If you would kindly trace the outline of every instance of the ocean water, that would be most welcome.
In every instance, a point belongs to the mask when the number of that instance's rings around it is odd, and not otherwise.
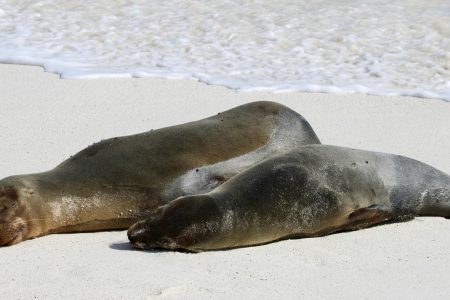
[[[234,1],[230,0],[190,1],[115,0],[71,1],[56,1],[0,0],[0,62],[41,65],[48,71],[60,74],[62,78],[141,77],[194,78],[204,82],[241,90],[300,91],[327,92],[360,92],[382,95],[406,95],[450,100],[450,0],[314,0]]]

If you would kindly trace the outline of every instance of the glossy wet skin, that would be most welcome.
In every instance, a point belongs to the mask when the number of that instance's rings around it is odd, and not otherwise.
[[[24,239],[54,233],[126,229],[137,221],[152,213],[156,208],[180,196],[211,190],[245,168],[246,164],[251,164],[272,152],[263,152],[254,156],[248,154],[264,148],[269,142],[273,134],[280,128],[281,139],[277,140],[275,151],[281,146],[291,145],[293,141],[298,144],[321,143],[307,121],[295,112],[282,105],[271,102],[254,102],[237,107],[206,119],[129,136],[108,139],[92,145],[76,154],[48,172],[26,175],[13,176],[0,180],[0,190],[4,191],[0,203],[4,208],[0,215],[0,245],[8,245]],[[179,186],[177,180],[185,173],[189,174]],[[232,159],[243,156],[247,157],[244,163]]]
[[[390,220],[411,218],[417,215],[426,215],[450,217],[450,176],[418,161],[400,156],[324,145],[310,145],[266,159],[231,179],[211,192],[202,195],[182,197],[158,209],[151,218],[133,225],[127,232],[131,243],[140,249],[159,247],[169,249],[182,249],[195,252],[207,250],[224,249],[262,244],[282,239],[319,236],[335,232],[359,229],[381,223]]]

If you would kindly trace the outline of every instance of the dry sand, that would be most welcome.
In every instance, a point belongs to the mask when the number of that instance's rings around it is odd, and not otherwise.
[[[126,232],[54,235],[27,241],[12,247],[0,248],[0,297],[6,299],[41,298],[103,298],[126,299],[163,298],[196,299],[203,298],[292,299],[301,297],[342,299],[413,298],[446,298],[450,293],[450,220],[439,218],[417,218],[409,222],[386,225],[359,231],[309,239],[283,241],[263,246],[195,254],[160,251],[135,251],[127,244]],[[274,100],[289,106],[307,118],[323,143],[401,154],[420,160],[450,173],[450,103],[438,100],[401,97],[377,97],[358,94],[344,95],[304,93],[243,93],[190,80],[136,79],[62,80],[56,75],[44,73],[40,67],[0,65],[0,178],[15,174],[38,172],[52,168],[66,158],[100,139],[131,134],[203,118],[243,103],[258,100]]]

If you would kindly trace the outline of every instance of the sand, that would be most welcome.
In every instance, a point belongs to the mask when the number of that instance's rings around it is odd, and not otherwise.
[[[12,247],[0,248],[0,297],[6,299],[41,298],[81,298],[144,299],[162,298],[197,299],[202,298],[227,299],[231,297],[252,299],[263,298],[285,299],[302,297],[343,299],[412,298],[446,298],[450,293],[449,276],[450,258],[450,219],[421,217],[409,222],[386,225],[368,229],[318,238],[285,241],[257,247],[193,254],[159,251],[135,251],[128,245],[125,231],[100,233],[53,235],[27,241]],[[417,159],[450,173],[450,103],[439,100],[403,97],[382,97],[357,94],[281,93],[237,92],[221,87],[188,80],[128,79],[63,80],[54,74],[46,73],[39,67],[0,64],[0,178],[15,174],[39,172],[50,169],[71,155],[91,144],[104,138],[131,134],[203,118],[243,103],[258,100],[278,101],[301,113],[310,123],[323,143],[401,154]]]

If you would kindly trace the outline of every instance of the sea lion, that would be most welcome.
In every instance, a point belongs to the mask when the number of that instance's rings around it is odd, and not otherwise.
[[[355,230],[384,222],[390,220],[411,218],[417,215],[450,217],[450,176],[430,166],[415,160],[401,156],[326,145],[308,145],[265,159],[208,193],[187,196],[179,198],[158,209],[146,220],[133,225],[128,231],[128,236],[132,244],[137,248],[154,248],[181,249],[196,252],[206,250],[223,249],[262,244],[283,239],[320,236],[341,231]]]
[[[158,207],[180,196],[208,192],[228,179],[256,162],[269,156],[300,145],[320,142],[310,125],[302,116],[283,105],[271,102],[255,102],[237,107],[207,119],[129,136],[114,138],[102,141],[87,148],[65,161],[51,171],[35,174],[8,177],[0,181],[0,245],[12,245],[26,239],[51,233],[74,232],[125,229]]]

